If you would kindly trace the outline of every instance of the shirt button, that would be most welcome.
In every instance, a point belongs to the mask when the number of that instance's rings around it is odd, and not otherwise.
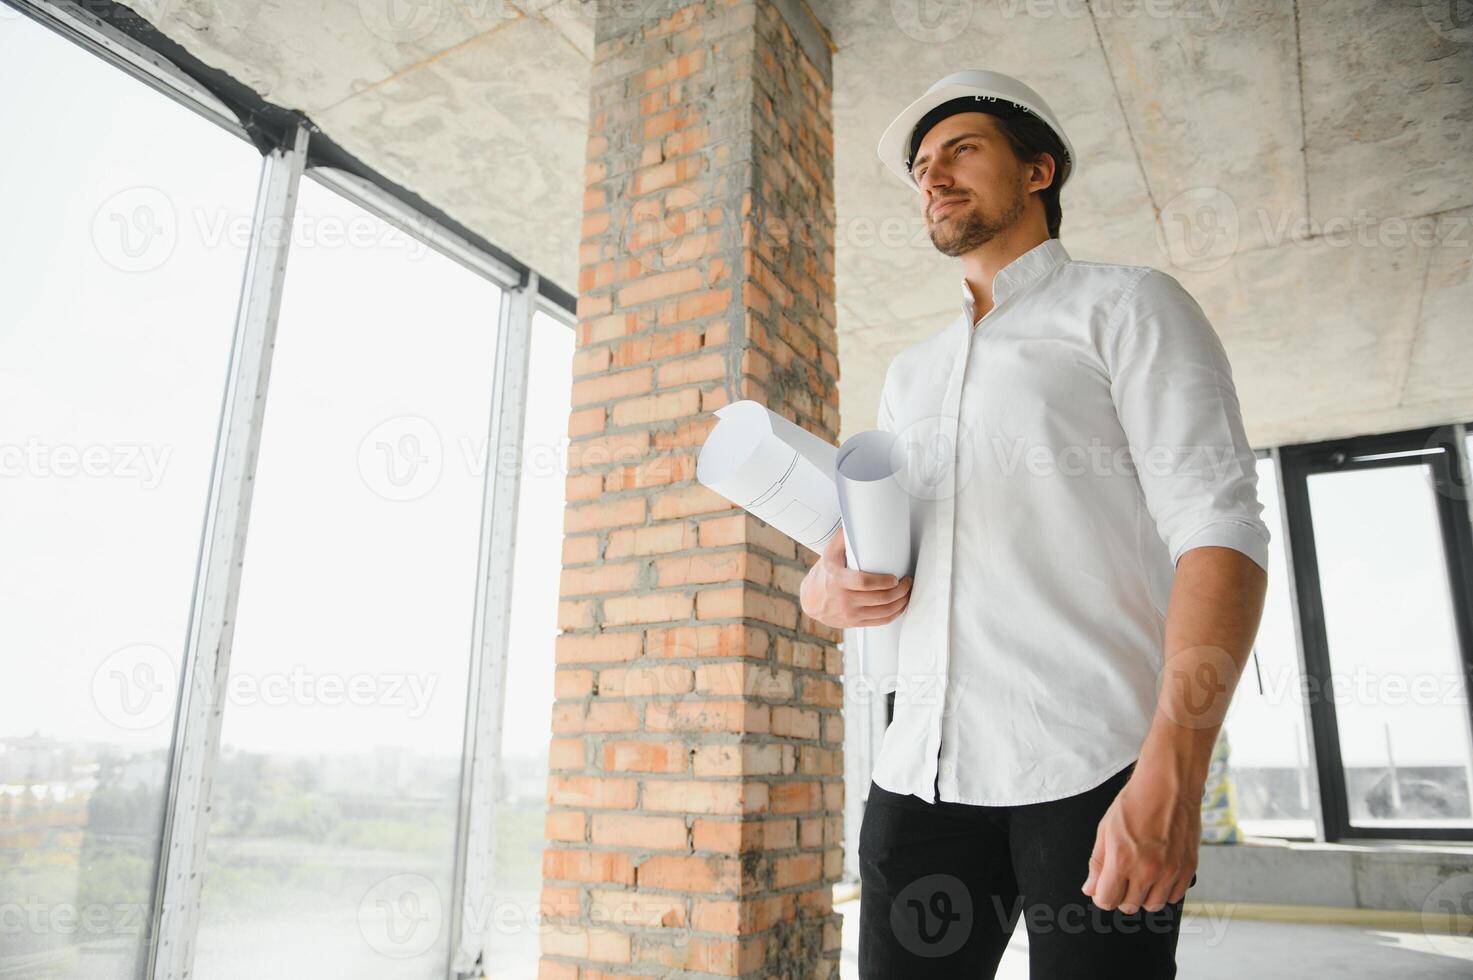
[[[950,779],[954,773],[955,767],[953,763],[949,761],[942,761],[939,766],[939,774],[944,778]]]

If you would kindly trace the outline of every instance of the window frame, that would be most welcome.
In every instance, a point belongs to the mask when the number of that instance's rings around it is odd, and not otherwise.
[[[1435,499],[1465,690],[1473,683],[1473,523],[1468,498],[1469,466],[1465,450],[1465,422],[1450,425],[1377,434],[1284,447],[1277,450],[1299,646],[1302,676],[1314,680],[1318,695],[1305,698],[1310,745],[1318,786],[1320,841],[1400,840],[1415,841],[1473,841],[1473,827],[1365,827],[1351,823],[1335,703],[1323,693],[1330,690],[1331,660],[1307,482],[1315,474],[1429,464],[1435,480]],[[1467,723],[1473,733],[1473,699],[1469,699]]]
[[[502,472],[490,462],[521,450],[532,324],[539,310],[566,329],[575,327],[573,296],[428,206],[406,190],[357,163],[353,171],[334,165],[345,156],[303,116],[295,119],[264,152],[209,487],[170,748],[163,832],[153,888],[145,976],[158,980],[191,973],[205,876],[209,794],[220,753],[221,715],[210,708],[224,702],[240,577],[270,372],[270,364],[300,180],[314,179],[501,288],[501,303],[487,313],[499,326],[488,435],[469,693],[464,728],[452,898],[447,907],[447,977],[479,976],[487,953],[484,935],[470,930],[492,894],[496,771],[500,758],[510,603],[520,466]],[[248,143],[264,139],[239,124],[236,111],[178,65],[102,15],[124,10],[110,3],[80,3],[73,0],[0,0]]]

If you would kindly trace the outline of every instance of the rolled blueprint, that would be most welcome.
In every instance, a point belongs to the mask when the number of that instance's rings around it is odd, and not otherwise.
[[[810,549],[820,552],[840,526],[839,504],[834,484],[836,447],[753,401],[737,401],[715,411],[720,421],[708,437],[699,456],[696,475],[699,482]]]
[[[894,433],[870,431],[857,434],[844,442],[836,457],[836,484],[845,535],[847,564],[865,571],[903,577],[910,573],[911,543],[908,494],[903,485]],[[860,629],[860,671],[879,682],[881,691],[894,690],[897,681],[902,615],[885,625]]]
[[[741,400],[716,411],[719,422],[702,447],[697,466],[698,481],[810,549],[820,552],[835,532],[844,529],[847,565],[866,571],[903,577],[911,572],[910,510],[894,434],[878,431],[859,433],[837,448],[755,402]],[[875,679],[884,692],[896,687],[901,616],[888,625],[858,629],[861,672]]]

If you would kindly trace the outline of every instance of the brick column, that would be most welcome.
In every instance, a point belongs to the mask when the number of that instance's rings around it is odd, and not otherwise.
[[[568,487],[544,872],[542,978],[637,976],[837,977],[839,925],[829,894],[842,866],[842,667],[834,633],[802,617],[796,593],[811,558],[801,548],[693,482],[697,449],[716,421],[710,411],[740,397],[756,399],[832,441],[838,430],[833,254],[833,172],[828,41],[801,0],[707,0],[686,5],[614,2],[601,7],[592,82]]]

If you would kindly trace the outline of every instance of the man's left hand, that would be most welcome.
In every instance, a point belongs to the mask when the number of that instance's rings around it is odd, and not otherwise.
[[[1100,823],[1083,890],[1100,909],[1118,908],[1129,915],[1143,908],[1153,912],[1183,899],[1195,872],[1201,829],[1201,791],[1191,792],[1165,770],[1142,769],[1138,765]]]

